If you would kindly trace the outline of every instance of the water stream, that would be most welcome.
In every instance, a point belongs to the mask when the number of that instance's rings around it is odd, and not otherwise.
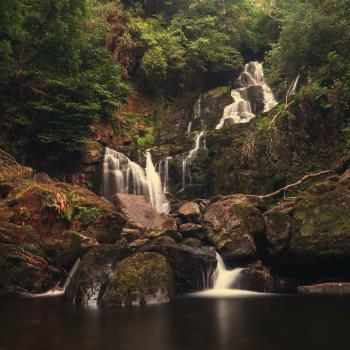
[[[131,160],[123,154],[107,147],[105,151],[103,166],[103,195],[112,202],[117,193],[130,194],[145,196],[149,198],[152,205],[159,213],[167,213],[169,208],[166,196],[162,184],[160,175],[156,170],[152,160],[151,152],[148,150],[145,155],[146,157],[146,170],[139,165]]]

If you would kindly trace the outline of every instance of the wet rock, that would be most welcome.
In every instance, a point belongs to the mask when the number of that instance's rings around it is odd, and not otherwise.
[[[63,271],[51,265],[41,256],[35,254],[17,245],[0,243],[0,290],[7,290],[18,291],[22,293],[42,293],[54,287],[58,283]]]
[[[259,115],[260,114],[264,111],[265,103],[265,99],[263,89],[261,86],[258,86],[254,85],[256,86],[251,86],[247,89],[246,94],[247,92],[247,97],[251,104],[252,111],[255,115]]]
[[[173,272],[174,282],[174,290],[176,294],[188,293],[198,291],[208,287],[205,280],[203,278],[210,269],[214,270],[216,266],[216,257],[214,249],[204,248],[199,249],[173,243],[156,243],[152,242],[140,248],[140,252],[156,252],[165,256],[171,267]]]
[[[151,240],[147,238],[145,239],[138,239],[128,244],[128,247],[132,249],[137,249],[143,246],[149,242]]]
[[[110,276],[118,262],[122,260],[131,253],[125,240],[122,240],[115,245],[103,245],[90,249],[81,260],[80,264],[76,272],[73,276],[65,292],[65,297],[76,305],[83,305],[96,306],[101,298],[103,293],[107,286],[110,280]]]
[[[100,301],[100,305],[106,307],[121,307],[139,305],[143,305],[169,302],[172,295],[172,271],[165,258],[160,253],[138,253],[121,261],[113,270],[112,277],[103,296]]]
[[[126,239],[128,242],[132,242],[141,238],[142,236],[142,232],[138,229],[133,229],[124,227],[124,228],[121,234],[121,237]]]
[[[241,289],[258,292],[270,293],[274,291],[274,281],[269,269],[263,266],[261,262],[258,262],[245,269],[240,273],[240,277],[239,284]]]
[[[201,221],[201,213],[200,208],[198,204],[194,202],[188,202],[181,206],[178,211],[178,214],[183,221],[183,222],[188,223],[200,223]]]
[[[254,241],[254,237],[259,237],[264,232],[265,226],[263,218],[260,211],[257,206],[250,198],[243,195],[236,195],[234,196],[229,196],[215,202],[208,207],[204,216],[205,226],[207,230],[207,237],[210,242],[215,245],[216,249],[225,261],[232,261],[245,259],[253,257],[256,252],[256,246]]]
[[[82,159],[82,163],[87,164],[95,164],[101,161],[103,157],[104,151],[104,149],[102,145],[98,142],[90,142],[88,143],[87,143],[84,150]]]
[[[287,201],[278,204],[277,206],[268,211],[263,215],[265,220],[266,226],[266,236],[268,243],[268,248],[269,252],[273,255],[279,255],[288,248],[289,241],[291,236],[292,220],[291,213],[293,209],[294,201]]]
[[[187,224],[182,224],[179,229],[180,229],[180,232],[184,238],[193,238],[204,239],[206,235],[206,233],[202,225],[195,224],[191,223],[185,223]]]
[[[183,240],[182,244],[185,245],[195,248],[199,248],[203,247],[203,245],[201,241],[202,240],[200,240],[196,238],[187,238]]]
[[[312,285],[301,286],[297,287],[297,292],[301,294],[330,294],[335,295],[333,294],[345,295],[343,294],[349,295],[350,293],[350,283],[348,282],[335,282],[331,283],[324,283]]]
[[[155,237],[176,232],[177,228],[176,220],[173,216],[157,213],[149,201],[146,197],[126,194],[117,194],[115,200],[116,206],[120,208],[127,219],[129,226],[133,226],[134,228],[139,229],[146,237]]]

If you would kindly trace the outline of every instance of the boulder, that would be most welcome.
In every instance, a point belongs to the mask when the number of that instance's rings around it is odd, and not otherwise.
[[[180,232],[184,238],[197,238],[201,240],[205,238],[206,237],[206,233],[202,225],[200,225],[192,223],[187,223],[186,224],[182,224],[179,228]]]
[[[215,270],[216,262],[217,264],[215,250],[208,248],[195,248],[173,243],[162,243],[152,242],[140,248],[140,252],[156,252],[162,254],[167,260],[172,268],[174,280],[174,288],[175,294],[179,294],[195,292],[209,287],[206,280],[202,278],[209,271]]]
[[[251,105],[252,111],[255,115],[259,115],[259,114],[263,113],[265,106],[265,101],[264,92],[262,86],[253,85],[253,86],[248,87],[247,92],[246,90],[248,100],[249,100]]]
[[[264,221],[262,215],[255,202],[243,195],[227,196],[211,204],[207,209],[204,216],[205,225],[207,230],[207,238],[216,248],[225,261],[231,261],[246,259],[253,257],[256,252],[255,238],[263,234],[265,227]]]
[[[293,215],[291,237],[289,248],[291,252],[298,260],[307,261],[314,261],[322,259],[342,259],[350,257],[350,170],[347,170],[340,178],[337,183],[329,179],[311,187],[297,198],[293,211]]]
[[[344,295],[344,294],[349,295],[350,293],[350,283],[348,282],[335,282],[331,283],[324,283],[311,285],[301,286],[297,287],[297,292],[301,294],[330,294],[335,295],[333,294]]]
[[[277,256],[284,252],[288,247],[289,242],[291,234],[292,223],[292,219],[291,214],[293,209],[294,201],[283,201],[268,211],[263,215],[266,225],[266,232],[265,232],[268,244],[268,250],[270,254]]]
[[[203,247],[203,245],[201,241],[199,239],[195,238],[187,238],[183,240],[182,244],[185,245],[195,248],[199,248]]]
[[[116,206],[119,207],[127,219],[129,226],[142,232],[139,238],[143,238],[142,235],[147,237],[154,238],[163,235],[171,234],[177,231],[177,227],[176,220],[173,216],[164,214],[158,214],[146,197],[126,194],[117,194],[115,198]]]
[[[241,271],[239,278],[239,283],[240,289],[258,292],[271,293],[274,289],[274,281],[269,269],[263,266],[261,262],[258,262]]]
[[[94,164],[98,163],[102,160],[104,151],[104,147],[98,142],[94,142],[90,141],[92,142],[87,143],[84,150],[82,158],[82,163],[85,164]]]
[[[99,303],[102,307],[119,307],[143,305],[169,302],[172,295],[172,271],[165,258],[159,253],[147,253],[139,253],[129,257],[120,262],[113,270],[112,278],[108,285],[106,290]]]
[[[110,280],[110,276],[118,262],[122,260],[131,253],[127,246],[126,240],[122,240],[115,245],[103,245],[90,249],[84,256],[81,261],[77,270],[73,276],[65,292],[65,297],[76,305],[96,306],[100,300],[103,292],[106,288]]]
[[[198,204],[194,202],[189,202],[184,204],[178,209],[178,214],[183,221],[183,222],[188,223],[200,223],[201,221],[201,213],[200,208]]]

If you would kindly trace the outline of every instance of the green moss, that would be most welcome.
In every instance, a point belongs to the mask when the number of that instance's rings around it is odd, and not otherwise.
[[[81,222],[84,226],[88,226],[98,222],[100,221],[102,217],[102,213],[100,209],[97,207],[93,206],[89,207],[76,207],[77,213],[73,218]]]

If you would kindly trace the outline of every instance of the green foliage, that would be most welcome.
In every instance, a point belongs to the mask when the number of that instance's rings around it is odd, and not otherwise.
[[[148,128],[146,131],[146,132],[145,136],[137,138],[137,143],[138,147],[142,149],[146,149],[154,145],[155,141],[154,131],[153,128]]]
[[[123,78],[123,71],[104,46],[106,37],[95,25],[92,2],[84,0],[55,0],[46,1],[4,0],[0,5],[0,72],[1,76],[0,89],[0,122],[5,127],[0,133],[1,143],[5,146],[11,143],[13,135],[22,141],[21,147],[26,147],[27,160],[32,166],[46,158],[46,164],[48,169],[70,167],[77,162],[81,150],[91,136],[90,125],[101,118],[108,117],[112,110],[124,102],[130,90]]]
[[[80,207],[78,208],[78,212],[75,216],[75,219],[81,221],[84,226],[88,226],[93,224],[101,220],[102,216],[102,213],[100,209],[96,207],[92,206],[90,207]]]

